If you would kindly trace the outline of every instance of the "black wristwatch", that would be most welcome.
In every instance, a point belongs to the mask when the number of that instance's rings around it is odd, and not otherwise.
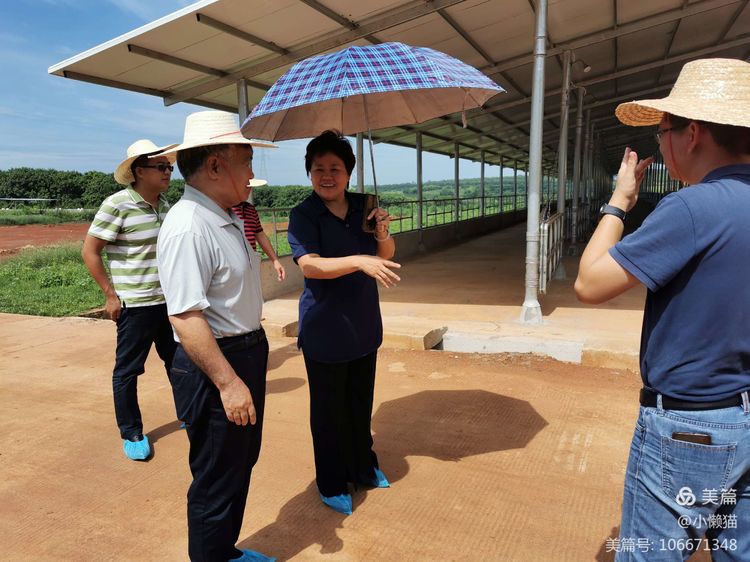
[[[626,211],[617,207],[607,204],[603,204],[599,212],[600,216],[607,215],[607,214],[616,216],[625,223]]]

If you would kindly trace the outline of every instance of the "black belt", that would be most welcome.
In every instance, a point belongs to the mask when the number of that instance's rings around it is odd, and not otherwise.
[[[742,395],[736,395],[722,400],[707,402],[697,402],[681,400],[662,395],[662,408],[670,410],[709,410],[726,408],[743,405]],[[647,407],[657,407],[657,399],[658,393],[648,388],[642,388],[640,391],[640,405]]]
[[[225,337],[217,339],[217,343],[223,352],[235,352],[254,347],[255,346],[266,341],[266,335],[264,329],[261,327],[260,329],[241,335]]]

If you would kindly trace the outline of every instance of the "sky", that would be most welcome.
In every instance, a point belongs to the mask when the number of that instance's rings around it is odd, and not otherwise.
[[[112,172],[125,157],[127,147],[138,138],[149,138],[159,145],[181,141],[186,115],[206,108],[182,103],[165,108],[161,98],[86,83],[49,75],[47,71],[50,66],[191,4],[188,0],[1,0],[3,8],[0,29],[0,169],[31,167],[65,170]],[[275,150],[257,150],[254,165],[256,176],[276,185],[309,183],[304,171],[304,152],[306,141],[285,141]],[[416,152],[412,149],[379,144],[374,147],[378,185],[416,181]],[[453,161],[448,156],[423,153],[423,181],[453,178]],[[480,177],[480,164],[460,160],[461,178]],[[365,163],[365,184],[373,183],[368,156]],[[497,166],[487,166],[486,175],[499,174]]]

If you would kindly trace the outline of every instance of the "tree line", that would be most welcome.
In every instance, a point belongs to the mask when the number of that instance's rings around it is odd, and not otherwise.
[[[106,197],[123,188],[114,181],[112,174],[95,171],[83,172],[33,168],[14,168],[0,171],[0,198],[29,198],[54,199],[56,207],[71,208],[97,208]],[[312,191],[309,185],[260,186],[254,190],[254,200],[257,207],[291,207],[302,201]],[[413,182],[377,186],[384,204],[395,204],[403,201],[416,199],[418,185]],[[423,186],[423,199],[446,199],[454,197],[455,190],[453,179],[425,182]],[[478,197],[481,193],[480,178],[461,178],[460,183],[460,197]],[[184,179],[173,179],[166,194],[171,204],[178,200],[184,190]],[[496,197],[499,193],[499,177],[485,178],[485,195]],[[505,195],[512,194],[514,190],[513,176],[503,178],[503,191]],[[519,173],[517,190],[520,195],[525,192],[525,176]],[[370,186],[366,191],[372,191]]]

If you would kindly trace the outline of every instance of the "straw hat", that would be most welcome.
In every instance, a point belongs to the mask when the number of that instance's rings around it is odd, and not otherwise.
[[[131,166],[134,160],[141,156],[146,155],[150,157],[155,157],[162,156],[162,151],[173,148],[177,144],[172,144],[160,147],[158,147],[151,141],[147,139],[142,139],[135,142],[128,147],[126,159],[119,164],[114,173],[114,178],[118,184],[129,186],[135,181],[132,173]],[[175,154],[165,155],[170,163],[174,163],[176,156]]]
[[[615,111],[617,118],[626,125],[638,126],[655,125],[659,124],[664,112],[689,119],[750,128],[750,63],[735,59],[712,58],[693,61],[684,65],[670,93],[666,98],[636,101],[620,104]]]
[[[245,138],[240,131],[237,116],[231,113],[222,111],[202,111],[191,114],[186,118],[183,142],[168,150],[165,154],[198,147],[220,144],[240,144],[263,148],[278,148],[272,143]]]

